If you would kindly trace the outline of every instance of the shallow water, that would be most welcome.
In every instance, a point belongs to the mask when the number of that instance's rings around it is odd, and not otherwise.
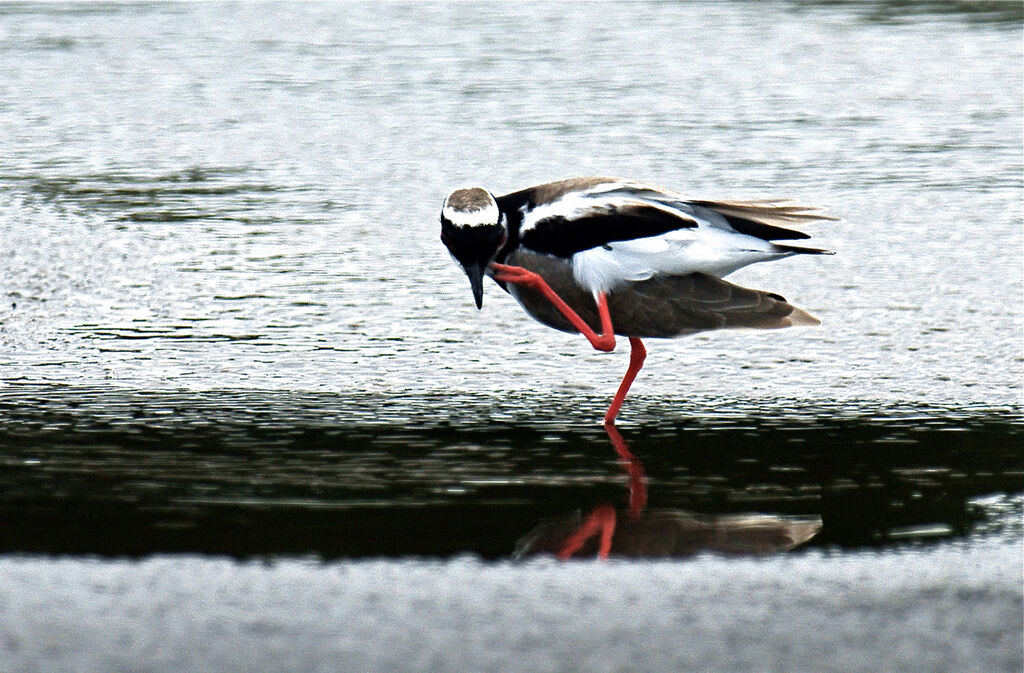
[[[1022,403],[1022,12],[1016,3],[879,3],[707,4],[449,4],[11,4],[0,7],[0,576],[0,625],[19,623],[11,605],[30,605],[41,622],[60,620],[61,596],[75,606],[64,622],[97,646],[94,671],[110,668],[89,615],[108,599],[53,582],[52,554],[88,586],[93,568],[120,574],[141,597],[166,553],[187,553],[182,574],[214,572],[217,595],[236,602],[253,582],[273,593],[291,589],[217,558],[260,559],[288,568],[301,556],[311,585],[372,556],[397,576],[461,574],[464,553],[489,561],[507,558],[537,526],[610,504],[625,518],[643,488],[646,511],[721,516],[744,512],[821,519],[821,532],[793,556],[762,559],[757,572],[799,583],[823,567],[836,605],[860,605],[878,620],[823,640],[835,646],[895,632],[909,650],[877,665],[943,671],[946,659],[924,657],[945,634],[963,671],[1019,666],[1019,620],[993,620],[974,609],[990,591],[995,612],[1021,614],[1015,577],[999,568],[1022,543],[1024,468]],[[729,280],[780,294],[823,319],[819,329],[722,333],[648,343],[649,357],[619,419],[633,461],[624,461],[598,423],[628,359],[535,324],[493,284],[476,312],[467,282],[437,240],[440,202],[453,187],[480,183],[499,193],[548,180],[587,174],[627,175],[701,197],[796,196],[844,219],[807,227],[813,242],[838,253],[743,269]],[[908,589],[912,607],[857,603],[864,586],[884,595],[873,574],[909,559],[917,578],[941,571],[960,553],[976,561],[981,586],[953,572],[938,601],[925,583]],[[530,640],[538,625],[565,618],[527,609],[514,647],[536,671],[573,649]],[[0,664],[29,671],[57,649],[22,632],[0,634]],[[498,590],[513,613],[549,586],[582,581],[561,566],[540,564],[534,582]],[[493,591],[447,597],[440,582],[434,606],[459,605],[467,633],[485,634]],[[845,670],[820,650],[774,649],[777,670]],[[790,644],[814,640],[824,610],[811,594],[809,608],[792,608]],[[693,645],[659,661],[707,669],[722,651]],[[156,670],[183,670],[141,637],[127,651]],[[437,670],[460,667],[442,640],[414,641]],[[743,639],[767,604],[746,604],[722,636]],[[639,627],[626,612],[611,612],[608,648]],[[598,605],[634,600],[595,579],[585,587]],[[731,647],[733,670],[755,670],[761,650]],[[960,601],[971,635],[941,620]],[[699,620],[715,596],[701,595],[681,624]],[[734,561],[702,556],[697,562],[728,576]],[[368,598],[361,608],[370,621],[392,614]],[[128,612],[176,604],[174,590],[148,608],[144,598]],[[231,668],[231,658],[199,655],[190,661]],[[510,573],[509,566],[482,564],[469,572]],[[427,631],[434,613],[420,610],[413,621]]]
[[[609,503],[625,513],[632,491],[647,489],[647,509],[725,514],[752,512],[823,517],[823,529],[811,545],[889,548],[961,538],[995,537],[1020,542],[1022,498],[1006,495],[1024,491],[1024,466],[1020,452],[1024,421],[1006,409],[961,407],[817,405],[781,399],[741,405],[724,400],[672,406],[671,416],[659,400],[637,399],[635,409],[661,421],[623,430],[635,462],[621,461],[603,430],[591,423],[568,421],[578,397],[549,398],[546,413],[521,422],[515,415],[531,399],[498,401],[448,395],[353,395],[251,391],[156,393],[17,385],[0,402],[0,440],[3,444],[0,550],[141,555],[152,552],[191,551],[231,555],[292,554],[337,557],[476,554],[495,559],[509,555],[519,539],[540,523]],[[460,410],[458,417],[440,416],[436,410],[452,404]],[[598,415],[601,399],[588,405]]]

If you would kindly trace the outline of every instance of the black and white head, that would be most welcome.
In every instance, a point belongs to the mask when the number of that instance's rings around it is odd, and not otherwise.
[[[454,190],[445,200],[441,213],[441,239],[454,259],[459,263],[469,278],[477,307],[482,308],[483,277],[489,264],[507,240],[507,225],[495,199],[491,193],[481,187]]]

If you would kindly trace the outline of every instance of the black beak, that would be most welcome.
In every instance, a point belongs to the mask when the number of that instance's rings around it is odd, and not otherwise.
[[[483,285],[484,265],[476,263],[464,267],[466,273],[469,278],[476,305],[478,309],[482,309],[483,289]]]

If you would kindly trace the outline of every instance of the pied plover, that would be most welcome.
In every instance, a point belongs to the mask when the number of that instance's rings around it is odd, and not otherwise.
[[[603,421],[611,426],[646,355],[642,337],[673,337],[722,328],[775,328],[820,324],[819,320],[777,294],[745,288],[723,281],[723,277],[749,264],[780,259],[799,254],[833,254],[827,250],[773,242],[809,238],[806,234],[785,227],[818,220],[836,220],[815,208],[784,200],[736,201],[693,200],[671,191],[629,180],[588,176],[540,185],[497,197],[481,187],[458,189],[447,197],[441,210],[441,240],[469,278],[477,308],[482,308],[483,278],[487,274],[516,299],[531,317],[555,329],[583,334],[597,350],[612,351],[616,335],[628,337],[631,347],[630,364]]]

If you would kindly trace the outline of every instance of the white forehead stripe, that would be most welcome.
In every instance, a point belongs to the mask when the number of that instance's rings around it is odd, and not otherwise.
[[[492,200],[482,207],[464,210],[460,209],[456,209],[449,205],[446,200],[442,210],[442,216],[454,225],[459,227],[474,226],[485,224],[497,224],[499,220],[499,210],[496,203]]]
[[[484,224],[497,224],[499,217],[499,211],[495,203],[491,203],[483,208],[470,210],[457,210],[445,204],[442,213],[443,217],[454,225],[460,227],[481,225]]]

